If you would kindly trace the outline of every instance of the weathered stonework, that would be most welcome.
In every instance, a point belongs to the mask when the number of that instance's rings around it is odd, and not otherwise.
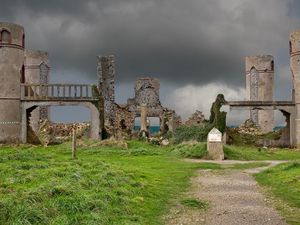
[[[39,131],[37,121],[48,118],[48,113],[47,106],[54,105],[84,105],[90,109],[92,119],[90,137],[98,140],[101,136],[101,131],[103,126],[102,119],[104,114],[102,109],[103,107],[101,94],[95,95],[89,93],[93,92],[90,85],[67,84],[63,85],[48,84],[49,66],[48,54],[40,51],[25,51],[25,36],[23,27],[15,24],[7,23],[0,23],[0,143],[16,143],[21,142],[25,143],[33,137],[37,137],[35,136],[32,128]],[[35,112],[34,111],[37,107],[41,108]],[[31,115],[31,127],[29,124]],[[80,96],[75,95],[78,91]],[[83,88],[87,91],[83,93]],[[65,94],[67,89],[69,94]]]
[[[290,65],[292,74],[293,86],[293,100],[295,104],[296,115],[295,118],[295,139],[296,145],[299,149],[300,147],[300,30],[295,30],[290,36]]]
[[[19,134],[20,135],[21,112],[20,109],[20,85],[24,76],[24,31],[23,27],[15,24],[5,23],[0,23],[0,113],[0,143],[20,142]]]
[[[115,129],[117,125],[116,122],[116,109],[117,107],[115,101],[115,62],[114,57],[115,56],[112,55],[108,56],[98,56],[98,60],[97,71],[99,82],[98,86],[102,93],[104,100],[105,123],[105,127],[109,127],[111,134],[111,135],[116,136],[116,129]]]
[[[267,55],[263,55],[259,56],[246,56],[246,86],[247,100],[252,101],[273,101],[274,77],[274,61],[273,56]],[[274,114],[273,110],[250,110],[250,117],[254,123],[260,127],[263,132],[269,132],[273,131],[274,125]]]
[[[36,84],[38,83],[43,84],[48,84],[50,70],[48,53],[47,52],[26,50],[25,53],[25,83],[32,84]],[[39,129],[39,121],[42,120],[50,120],[49,115],[49,107],[45,106],[41,106],[34,110],[31,114],[30,120],[30,124],[34,132],[37,132]],[[43,90],[39,90],[39,92],[44,92],[47,90],[45,89],[41,89]],[[39,94],[46,94],[44,93],[36,93]]]

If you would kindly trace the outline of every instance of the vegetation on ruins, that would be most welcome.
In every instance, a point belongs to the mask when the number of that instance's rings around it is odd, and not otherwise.
[[[216,128],[223,133],[225,132],[226,126],[226,112],[220,111],[222,106],[226,102],[223,94],[218,94],[216,99],[214,103],[212,104],[210,112],[209,124],[210,124],[212,128],[214,127]]]
[[[179,126],[176,130],[174,134],[174,142],[177,143],[181,143],[185,141],[195,141],[202,142],[206,141],[208,133],[215,127],[223,133],[225,132],[226,128],[226,112],[222,112],[221,109],[222,105],[226,102],[223,94],[218,94],[218,95],[214,103],[212,104],[210,112],[211,112],[209,120],[202,119],[204,120],[199,124],[193,126],[183,125]]]

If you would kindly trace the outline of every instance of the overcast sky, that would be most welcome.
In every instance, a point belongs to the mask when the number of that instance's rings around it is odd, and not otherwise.
[[[245,83],[244,58],[247,55],[272,54],[275,58],[275,99],[286,100],[290,99],[291,76],[289,69],[288,41],[290,32],[300,27],[300,1],[294,0],[161,0],[68,0],[61,1],[54,0],[49,1],[33,0],[0,0],[0,21],[17,23],[24,26],[26,34],[26,46],[30,49],[49,51],[51,64],[51,82],[96,83],[96,55],[114,54],[116,58],[116,95],[118,103],[123,103],[133,95],[133,83],[136,78],[142,76],[152,76],[161,80],[161,99],[163,104],[174,109],[185,118],[197,109],[203,111],[208,115],[208,111],[215,96],[219,93],[224,93],[226,99],[243,99]],[[88,110],[72,110],[72,116],[66,111],[56,109],[51,113],[54,119],[85,119]],[[228,117],[229,123],[236,123],[238,114],[233,112]]]

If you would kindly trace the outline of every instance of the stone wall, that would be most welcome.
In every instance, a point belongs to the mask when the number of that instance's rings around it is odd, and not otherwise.
[[[104,104],[105,122],[107,128],[108,126],[109,131],[108,131],[111,135],[115,135],[116,129],[115,131],[116,121],[116,110],[117,106],[115,102],[115,64],[114,57],[115,56],[112,55],[108,56],[98,56],[97,73],[99,81],[98,85],[99,89],[102,93],[102,95],[104,99]]]
[[[47,84],[49,80],[50,67],[49,64],[49,57],[47,52],[26,50],[25,55],[25,83],[34,84],[40,83],[43,84]],[[49,112],[50,113],[49,107],[45,106],[40,106],[42,107],[37,107],[31,114],[30,121],[30,125],[33,131],[37,132],[39,128],[39,121],[42,120],[46,120],[44,119],[50,120]]]

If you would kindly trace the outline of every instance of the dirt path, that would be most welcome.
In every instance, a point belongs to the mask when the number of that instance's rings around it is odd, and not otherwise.
[[[171,210],[171,214],[166,217],[166,224],[195,225],[203,224],[212,225],[282,225],[287,223],[280,217],[277,211],[273,208],[264,195],[251,174],[259,172],[269,167],[282,163],[277,161],[265,161],[271,164],[267,167],[243,170],[232,170],[228,169],[219,171],[205,170],[198,170],[199,175],[193,178],[191,191],[186,196],[201,200],[204,200],[210,203],[210,207],[205,213],[203,210],[189,209],[179,204]],[[246,162],[238,161],[227,161],[218,163],[223,164],[245,163]]]

